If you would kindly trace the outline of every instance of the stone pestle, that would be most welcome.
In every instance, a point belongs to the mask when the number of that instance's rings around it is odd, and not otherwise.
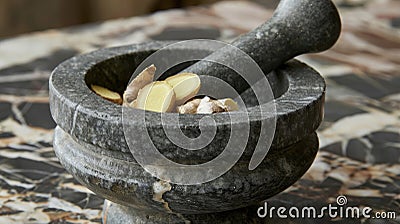
[[[306,53],[314,53],[326,50],[333,46],[339,37],[341,30],[341,21],[337,10],[334,4],[329,0],[281,0],[271,19],[261,25],[248,33],[241,35],[230,44],[249,55],[259,66],[266,75],[287,61],[299,55]],[[237,51],[230,47],[222,47],[211,54],[204,59],[184,69],[184,72],[192,72],[201,75],[211,75],[229,83],[239,94],[243,92],[258,81],[250,78],[250,83],[246,82],[240,75],[236,74],[229,68],[211,61],[228,61],[237,64],[243,63]]]

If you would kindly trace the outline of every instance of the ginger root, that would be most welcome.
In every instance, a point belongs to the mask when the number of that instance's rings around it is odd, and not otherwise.
[[[237,111],[239,108],[236,102],[230,98],[227,98],[218,100],[214,100],[207,96],[202,99],[194,99],[190,101],[189,101],[185,104],[177,107],[177,109],[178,113],[185,114],[209,114],[222,112]]]
[[[210,114],[214,113],[223,112],[224,110],[221,103],[216,100],[213,100],[208,97],[203,97],[205,98],[201,99],[200,104],[198,105],[196,113],[199,114]]]
[[[178,105],[195,96],[199,90],[200,86],[200,79],[196,74],[190,73],[183,73],[169,77],[164,81],[159,81],[153,82],[156,68],[153,64],[141,72],[127,87],[123,95],[123,105],[135,108],[159,112],[170,112]]]
[[[167,78],[165,81],[169,83],[173,88],[176,95],[176,104],[179,105],[183,104],[185,102],[189,99],[194,97],[198,92],[200,88],[200,79],[198,75],[191,73],[181,73]]]
[[[114,103],[120,104],[122,103],[122,99],[120,95],[116,92],[114,92],[106,88],[96,85],[91,85],[91,89],[98,95],[105,99]]]
[[[133,102],[128,105],[131,107],[150,111],[157,112],[170,112],[174,109],[176,97],[172,86],[164,81],[156,81],[145,86],[139,91],[137,97]]]
[[[177,107],[177,112],[181,114],[195,114],[200,103],[201,99],[193,99],[185,104]]]
[[[194,99],[184,103],[189,99],[194,98],[199,91],[201,84],[199,76],[192,73],[182,73],[169,77],[164,81],[153,81],[156,69],[155,65],[151,65],[141,72],[128,86],[123,95],[123,105],[139,109],[157,112],[172,112],[175,108],[175,111],[181,114],[210,114],[214,113],[234,111],[238,110],[238,106],[236,102],[229,98],[218,100],[214,100],[209,97],[205,97],[202,99]]]
[[[134,79],[127,87],[123,95],[123,104],[126,106],[133,102],[137,97],[140,89],[141,89],[145,86],[153,82],[154,77],[156,69],[156,68],[153,64],[146,68],[136,77]]]
[[[239,110],[238,104],[233,100],[230,98],[226,98],[217,100],[220,104],[221,103],[224,110],[224,111],[228,112],[231,111],[235,111]]]

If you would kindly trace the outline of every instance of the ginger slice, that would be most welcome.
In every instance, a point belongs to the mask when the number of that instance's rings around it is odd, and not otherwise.
[[[200,102],[197,108],[196,113],[199,114],[211,114],[213,113],[224,112],[224,109],[222,103],[218,102],[220,101],[210,99],[209,97],[204,97]]]
[[[230,98],[226,98],[224,99],[219,99],[218,102],[220,102],[223,106],[224,110],[227,112],[231,111],[235,111],[239,110],[238,104],[233,100]]]
[[[91,89],[98,95],[105,99],[114,103],[120,104],[122,103],[122,99],[120,95],[121,94],[119,94],[108,89],[107,88],[96,85],[91,85]]]
[[[200,103],[201,99],[194,99],[188,102],[183,105],[177,107],[177,112],[181,114],[195,114]]]
[[[204,97],[203,99],[194,99],[189,101],[183,105],[177,107],[177,112],[181,114],[209,114],[221,112],[225,112],[236,111],[239,109],[238,105],[235,101],[230,98],[221,99],[217,100],[214,100],[208,97]]]
[[[132,82],[128,85],[123,95],[123,101],[124,105],[128,105],[134,101],[137,97],[140,89],[141,89],[145,86],[153,82],[154,77],[156,69],[156,68],[153,64],[143,70],[139,75],[134,78]]]
[[[176,96],[172,86],[164,81],[156,81],[145,86],[139,91],[137,97],[129,106],[140,109],[156,112],[170,112],[174,109],[175,105]]]
[[[194,97],[198,92],[200,88],[200,80],[199,76],[193,73],[181,73],[167,78],[165,81],[169,83],[173,87],[176,97],[176,104],[179,105],[183,104],[185,102],[189,99]]]

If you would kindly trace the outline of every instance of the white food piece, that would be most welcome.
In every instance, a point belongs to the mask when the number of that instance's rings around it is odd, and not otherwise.
[[[195,114],[200,103],[201,99],[194,99],[189,101],[183,105],[177,107],[177,112],[181,114]]]

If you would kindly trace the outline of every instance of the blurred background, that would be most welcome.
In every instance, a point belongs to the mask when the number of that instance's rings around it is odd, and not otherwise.
[[[28,32],[61,27],[106,20],[116,18],[136,16],[145,14],[165,9],[178,8],[193,6],[201,4],[211,4],[219,0],[111,0],[19,0],[0,0],[0,38]],[[251,0],[257,2],[267,7],[274,7],[280,0]]]

